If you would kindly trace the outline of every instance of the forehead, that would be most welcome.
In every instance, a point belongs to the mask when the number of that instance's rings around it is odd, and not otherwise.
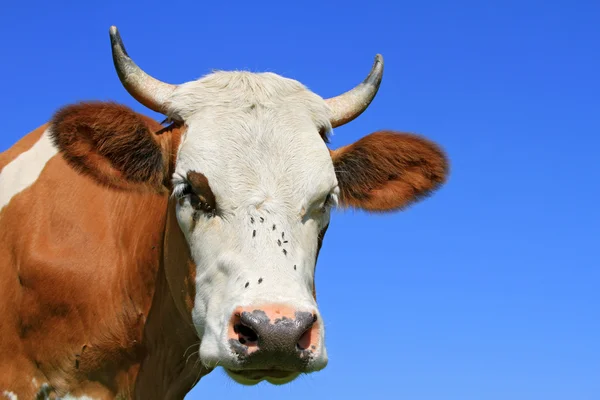
[[[330,189],[336,182],[331,157],[320,132],[328,132],[331,128],[329,120],[329,110],[324,100],[304,87],[299,82],[269,73],[256,74],[247,72],[217,72],[194,82],[183,84],[173,95],[170,106],[185,120],[187,127],[178,152],[176,172],[183,177],[189,169],[200,172],[208,177],[212,190],[221,190],[220,186],[234,189],[238,196],[286,196],[303,195]]]

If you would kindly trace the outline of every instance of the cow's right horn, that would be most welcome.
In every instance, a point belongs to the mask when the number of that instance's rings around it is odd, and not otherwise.
[[[169,113],[165,105],[168,99],[177,86],[159,81],[147,74],[139,67],[138,67],[128,55],[124,47],[120,34],[115,26],[111,26],[109,31],[112,48],[113,61],[120,80],[127,91],[139,102],[152,110],[163,114],[168,115]]]
[[[330,122],[334,128],[350,122],[364,112],[376,95],[382,79],[383,71],[383,57],[379,54],[377,54],[371,70],[369,74],[362,83],[347,92],[332,98],[326,99],[326,101],[332,111]]]

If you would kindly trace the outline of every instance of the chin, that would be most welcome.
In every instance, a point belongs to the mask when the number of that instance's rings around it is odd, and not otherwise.
[[[239,384],[250,386],[258,384],[262,381],[266,381],[274,385],[281,385],[286,384],[296,379],[300,374],[300,372],[295,372],[276,370],[232,370],[224,368],[229,377]]]

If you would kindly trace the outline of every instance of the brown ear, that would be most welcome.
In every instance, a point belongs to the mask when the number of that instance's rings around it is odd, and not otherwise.
[[[51,122],[51,130],[55,143],[69,162],[77,169],[92,176],[100,183],[123,188],[149,187],[156,190],[162,191],[167,183],[170,163],[170,145],[164,141],[170,139],[155,134],[162,129],[160,124],[124,106],[112,103],[94,102],[67,106],[56,113]]]
[[[416,135],[386,131],[378,131],[367,136],[352,144],[331,152],[340,190],[340,202],[342,206],[359,208],[371,211],[391,211],[401,209],[427,196],[445,182],[449,167],[445,154],[437,145]]]

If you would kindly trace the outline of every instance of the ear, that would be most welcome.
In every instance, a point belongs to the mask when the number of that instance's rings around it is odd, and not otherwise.
[[[56,113],[51,122],[51,130],[54,142],[68,162],[77,169],[92,176],[100,183],[121,188],[137,188],[148,187],[162,192],[168,185],[169,171],[173,157],[173,139],[170,134],[156,135],[163,129],[160,124],[124,106],[112,103],[94,102],[67,106]]]
[[[352,144],[331,152],[340,190],[340,205],[347,207],[355,207],[370,211],[392,211],[401,209],[429,195],[444,183],[449,169],[446,156],[437,145],[416,135],[386,131],[378,131],[367,136]]]

